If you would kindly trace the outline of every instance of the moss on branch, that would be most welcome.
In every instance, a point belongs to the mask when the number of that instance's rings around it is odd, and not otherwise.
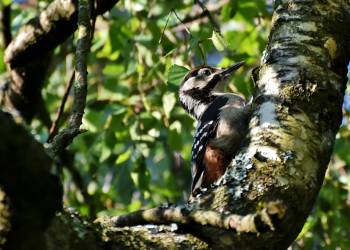
[[[100,222],[116,227],[132,226],[150,224],[163,224],[176,223],[184,225],[199,226],[211,226],[219,229],[232,230],[238,233],[257,233],[269,230],[275,230],[275,223],[283,218],[285,213],[285,207],[281,202],[278,201],[274,202],[270,202],[263,208],[255,213],[243,215],[224,213],[220,213],[216,211],[202,210],[191,209],[188,205],[180,206],[161,207],[145,210],[138,211],[125,215],[115,217],[111,219],[105,220],[102,219]]]
[[[76,75],[74,87],[74,99],[68,127],[60,132],[54,137],[50,147],[55,155],[57,155],[71,143],[74,137],[84,131],[80,129],[86,103],[87,89],[88,80],[87,75],[87,60],[90,49],[92,33],[91,16],[91,9],[92,11],[91,1],[87,0],[79,0],[78,23],[78,39],[76,53]]]

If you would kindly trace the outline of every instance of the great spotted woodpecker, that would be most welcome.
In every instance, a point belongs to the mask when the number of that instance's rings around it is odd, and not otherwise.
[[[240,62],[223,69],[206,66],[199,67],[189,72],[182,81],[179,91],[180,102],[186,111],[195,118],[198,122],[192,148],[192,196],[196,196],[197,190],[201,187],[205,187],[214,182],[225,173],[226,168],[239,148],[245,135],[248,126],[249,108],[244,98],[236,94],[224,92],[225,86],[233,72],[242,66],[245,62]]]

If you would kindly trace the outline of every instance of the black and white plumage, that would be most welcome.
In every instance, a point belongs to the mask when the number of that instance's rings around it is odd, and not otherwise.
[[[194,194],[199,187],[207,186],[219,178],[225,171],[228,164],[233,157],[242,141],[246,131],[248,120],[248,109],[243,98],[235,94],[222,92],[226,83],[232,73],[244,63],[240,62],[225,69],[220,69],[207,66],[201,67],[192,71],[186,75],[181,85],[179,93],[181,103],[187,112],[196,118],[198,122],[192,148],[192,194]]]
[[[202,163],[203,156],[205,152],[208,141],[216,136],[217,128],[219,122],[220,114],[220,110],[227,102],[229,98],[226,96],[218,96],[210,103],[205,111],[198,121],[198,125],[197,126],[192,147],[191,159],[193,163],[192,170],[192,174],[193,178],[191,190],[198,188],[200,187],[195,184],[200,184],[199,180],[203,178],[204,169],[204,165]]]

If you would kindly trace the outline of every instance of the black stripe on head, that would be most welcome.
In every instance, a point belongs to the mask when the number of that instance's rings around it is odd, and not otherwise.
[[[190,96],[194,99],[205,103],[208,103],[212,101],[210,97],[209,98],[210,92],[214,87],[215,87],[217,83],[221,80],[219,76],[215,75],[210,81],[204,88],[199,88],[195,87],[182,92],[185,93],[183,94]],[[213,67],[207,66],[200,66],[190,71],[185,77],[182,82],[180,89],[181,89],[185,82],[192,77],[203,77],[198,75],[199,71],[202,69],[209,69],[211,73],[213,73],[218,70],[217,69]]]
[[[205,65],[204,67],[203,65],[198,67],[197,67],[192,70],[188,73],[187,74],[184,78],[182,82],[182,84],[188,80],[189,78],[198,76],[198,72],[202,69],[208,68],[211,72],[215,72],[217,69],[213,67]]]
[[[194,99],[202,102],[207,103],[211,102],[213,100],[210,94],[210,93],[215,87],[218,83],[218,82],[222,80],[220,76],[218,75],[214,75],[214,76],[208,83],[204,88],[193,88],[182,92],[186,95],[187,95],[191,96]]]
[[[220,75],[216,74],[213,77],[208,83],[202,90],[203,91],[208,94],[209,94],[211,90],[213,90],[218,83],[222,80],[222,77]]]
[[[184,78],[183,80],[183,84],[185,82],[190,78],[198,75],[198,70],[199,72],[200,68],[196,68],[192,70],[188,73],[187,74]]]
[[[183,91],[184,94],[190,96],[194,99],[206,104],[207,104],[214,100],[214,96],[210,95],[210,90],[206,85],[206,87],[202,89],[198,88],[188,89],[190,90]]]

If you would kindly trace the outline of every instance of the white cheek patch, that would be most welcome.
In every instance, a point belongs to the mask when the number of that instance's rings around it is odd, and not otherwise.
[[[195,88],[202,89],[206,87],[208,83],[208,80],[202,79],[196,79],[195,84],[194,88],[195,86]]]
[[[198,87],[195,85],[199,85],[198,84],[195,77],[193,77],[189,78],[184,84],[183,87],[183,91],[187,91],[196,88],[194,87]]]
[[[191,77],[184,83],[182,87],[182,91],[187,91],[193,89],[203,89],[211,79],[207,79],[201,78]]]

